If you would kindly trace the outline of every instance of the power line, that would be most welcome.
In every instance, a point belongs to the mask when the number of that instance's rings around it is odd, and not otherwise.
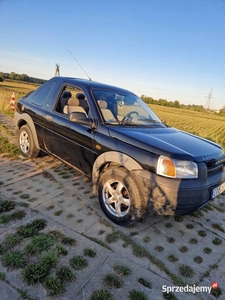
[[[210,110],[211,102],[212,98],[215,98],[213,97],[212,96],[212,92],[213,88],[211,88],[211,90],[208,95],[205,107],[206,110]]]

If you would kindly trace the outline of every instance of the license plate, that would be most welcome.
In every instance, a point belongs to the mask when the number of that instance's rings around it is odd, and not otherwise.
[[[225,182],[223,183],[219,186],[213,189],[211,194],[212,198],[212,199],[216,197],[220,194],[225,191]]]

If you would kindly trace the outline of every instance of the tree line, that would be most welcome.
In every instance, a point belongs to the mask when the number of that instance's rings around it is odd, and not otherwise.
[[[177,100],[173,101],[167,101],[166,99],[162,99],[156,100],[151,97],[150,97],[143,95],[142,94],[141,98],[145,103],[149,104],[153,104],[170,107],[179,108],[183,108],[187,109],[201,112],[205,111],[205,108],[201,105],[191,104],[193,105],[188,104],[190,105],[179,104],[181,103]]]
[[[33,83],[41,84],[47,81],[39,78],[31,77],[26,74],[19,74],[14,72],[8,73],[0,72],[0,82],[2,82],[6,79],[14,80],[18,81],[22,81],[26,82]]]

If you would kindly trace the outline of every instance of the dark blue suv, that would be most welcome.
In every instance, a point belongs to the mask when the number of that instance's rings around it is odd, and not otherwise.
[[[98,195],[101,207],[106,215],[114,222],[120,224],[128,224],[141,218],[147,210],[153,212],[166,215],[179,215],[188,214],[197,209],[201,208],[225,190],[224,154],[220,146],[212,142],[185,132],[169,127],[161,122],[149,107],[137,96],[131,92],[124,89],[88,80],[62,77],[54,77],[18,101],[15,116],[15,120],[18,132],[18,142],[23,155],[27,157],[37,157],[41,150],[56,157],[91,178],[93,182],[93,193]]]

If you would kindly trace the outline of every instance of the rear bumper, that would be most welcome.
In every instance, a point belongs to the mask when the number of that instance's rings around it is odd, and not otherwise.
[[[142,170],[132,171],[132,173],[135,177],[141,188],[143,196],[145,200],[146,206],[150,212],[155,212],[161,215],[184,215],[189,214],[194,211],[201,208],[211,201],[213,200],[212,192],[213,188],[221,185],[225,180],[225,168],[221,169],[222,170],[209,176],[210,177],[205,176],[199,179],[189,180],[167,178],[148,172],[150,171]]]

